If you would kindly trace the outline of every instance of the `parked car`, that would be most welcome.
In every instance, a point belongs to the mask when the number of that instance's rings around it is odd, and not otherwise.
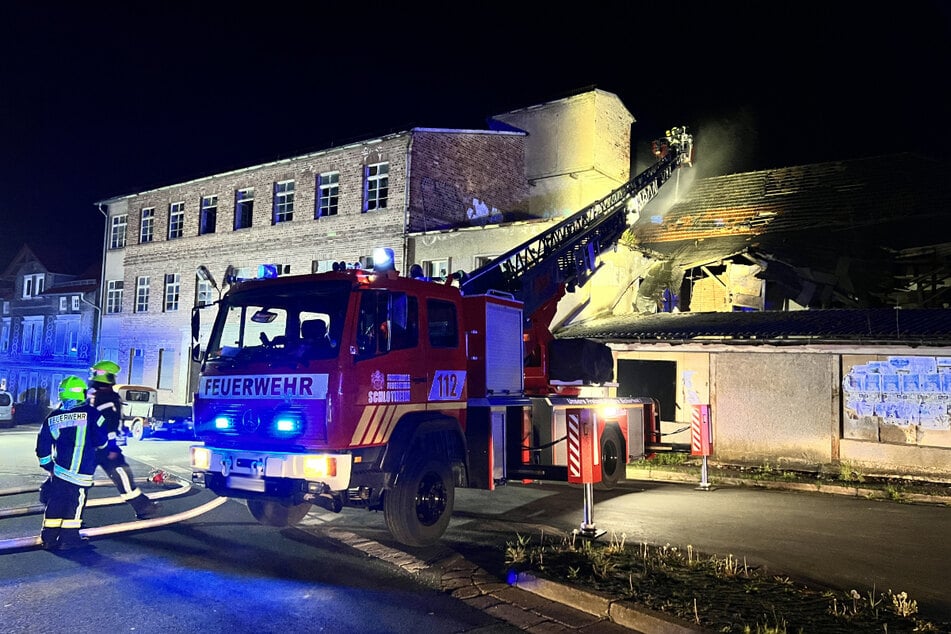
[[[15,426],[14,415],[15,417],[15,407],[11,393],[4,391],[0,391],[0,427],[11,427]]]
[[[191,406],[181,405],[161,404],[157,402],[158,393],[156,389],[148,386],[134,385],[117,385],[115,388],[123,404],[122,419],[125,427],[134,440],[139,440],[160,435],[194,437],[194,428]]]

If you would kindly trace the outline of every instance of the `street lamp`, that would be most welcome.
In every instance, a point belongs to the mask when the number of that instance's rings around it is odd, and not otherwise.
[[[199,279],[210,284],[218,293],[218,299],[221,300],[221,289],[219,288],[213,275],[205,265],[199,265],[196,270],[196,274]]]

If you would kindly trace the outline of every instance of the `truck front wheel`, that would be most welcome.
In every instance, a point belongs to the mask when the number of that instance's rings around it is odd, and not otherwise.
[[[437,542],[445,531],[450,521],[454,502],[454,484],[449,466],[442,461],[421,459],[409,463],[399,477],[396,486],[384,494],[384,515],[388,529],[397,540],[408,546],[427,546]]]
[[[308,503],[303,503],[291,506],[287,506],[277,501],[272,500],[250,499],[246,501],[249,509],[254,518],[260,523],[264,525],[284,528],[295,525],[307,515],[312,505]]]

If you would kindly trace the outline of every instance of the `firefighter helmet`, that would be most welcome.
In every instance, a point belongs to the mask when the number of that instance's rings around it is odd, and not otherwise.
[[[62,401],[81,401],[86,398],[87,384],[82,378],[75,376],[68,376],[62,380],[59,386],[59,396]]]
[[[120,366],[112,361],[104,360],[98,362],[91,367],[91,374],[90,381],[96,383],[103,383],[113,385],[116,383],[116,375],[120,370]]]

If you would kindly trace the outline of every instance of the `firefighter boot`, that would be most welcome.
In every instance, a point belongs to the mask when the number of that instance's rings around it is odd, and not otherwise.
[[[160,508],[159,504],[151,500],[146,495],[142,494],[128,501],[132,505],[138,519],[146,519],[154,517],[159,513]]]
[[[59,550],[75,550],[90,547],[88,538],[82,537],[78,528],[62,529],[59,541]]]
[[[41,536],[42,547],[47,550],[58,550],[60,547],[59,539],[60,541],[61,528],[57,527],[55,528],[43,528],[41,532]]]

